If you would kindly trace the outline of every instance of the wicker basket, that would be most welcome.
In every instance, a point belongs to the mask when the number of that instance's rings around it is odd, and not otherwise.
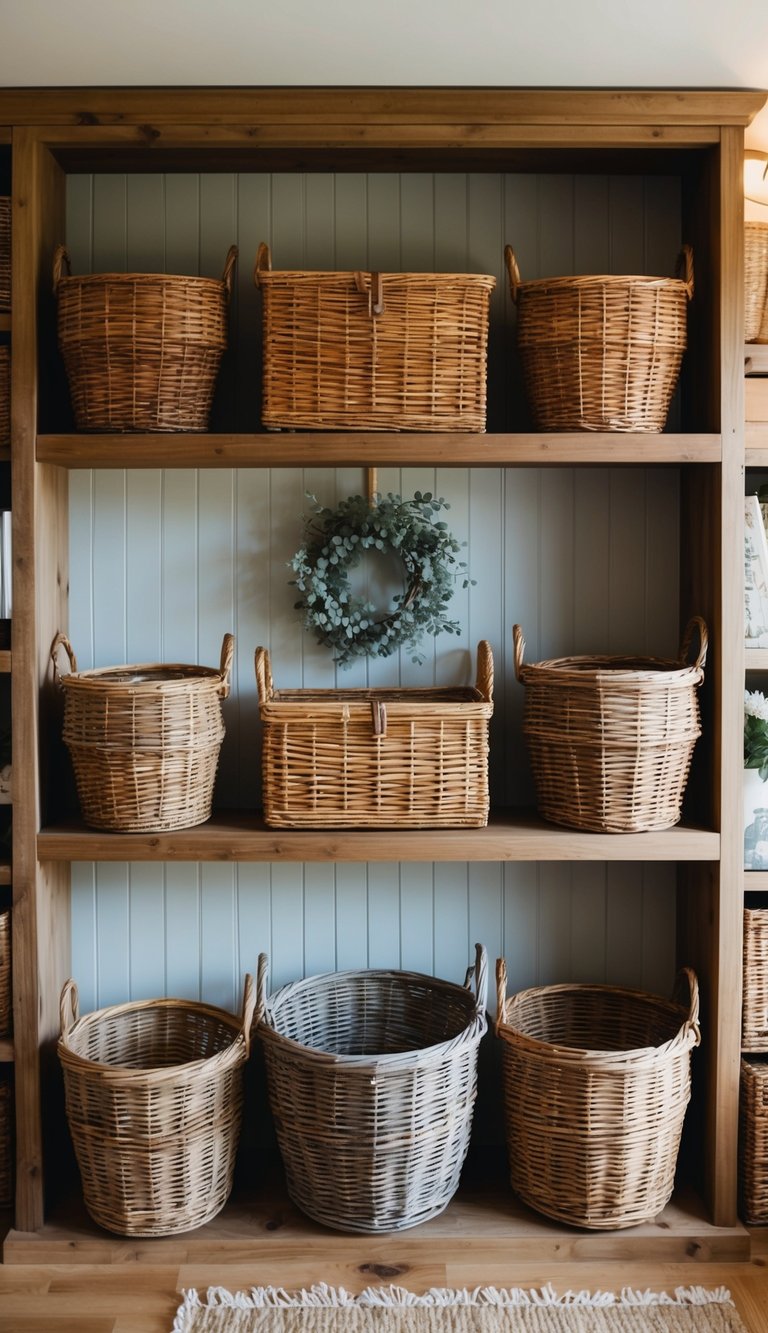
[[[497,1032],[502,1040],[504,1105],[511,1185],[520,1198],[538,1212],[560,1221],[593,1229],[629,1227],[655,1218],[671,1197],[683,1121],[690,1094],[690,1052],[699,1042],[697,981],[693,972],[684,968],[690,1003],[680,1004],[641,992],[602,985],[555,985],[529,989],[507,999],[505,960],[497,961],[498,1014]]]
[[[740,1212],[743,1222],[752,1225],[768,1224],[768,1059],[764,1056],[752,1056],[741,1060],[739,1116],[739,1188]]]
[[[262,421],[265,426],[327,430],[485,431],[488,301],[496,280],[490,275],[417,273],[390,274],[350,272],[272,271],[269,248],[262,242],[256,257],[255,282],[262,288],[264,340]]]
[[[113,667],[80,672],[70,643],[62,633],[57,635],[50,650],[56,676],[58,646],[64,646],[72,671],[60,678],[64,699],[63,738],[70,751],[83,818],[90,827],[128,832],[170,830],[198,825],[209,818],[220,748],[224,733],[220,702],[229,693],[229,676],[234,650],[233,635],[224,635],[219,671],[201,666],[145,664]]]
[[[63,1071],[67,1119],[82,1180],[84,1200],[91,1218],[109,1231],[132,1236],[170,1235],[200,1227],[220,1211],[230,1194],[241,1121],[243,1070],[248,1057],[251,1026],[256,1005],[252,977],[246,977],[242,1019],[201,1003],[174,999],[158,999],[117,1005],[78,1018],[77,987],[70,979],[61,994],[61,1034],[57,1048]]]
[[[267,965],[263,954],[259,961],[259,1033],[264,1046],[270,1100],[291,1198],[306,1214],[329,1227],[351,1232],[375,1233],[402,1230],[442,1213],[456,1190],[469,1143],[476,1089],[478,1044],[486,1029],[487,964],[485,950],[477,945],[475,967],[468,970],[464,987],[416,973],[376,970],[317,975],[285,986],[266,999]]]
[[[693,292],[692,252],[688,246],[683,248],[684,279],[609,275],[548,278],[522,283],[513,250],[507,245],[505,253],[512,295],[518,306],[517,339],[528,396],[536,428],[548,431],[572,430],[656,432],[664,428],[686,345],[687,303]]]
[[[768,1052],[768,908],[744,908],[743,960],[742,1049],[749,1052]]]
[[[747,221],[744,225],[745,303],[745,342],[762,342],[768,340],[761,330],[768,291],[768,222]]]
[[[9,311],[11,307],[11,200],[9,196],[0,196],[0,311]]]
[[[11,1207],[13,1200],[13,1147],[14,1105],[13,1086],[9,1077],[0,1073],[0,1208]]]
[[[64,247],[58,247],[54,261],[54,290],[58,299],[58,338],[67,373],[77,429],[81,431],[126,432],[201,432],[207,430],[217,371],[227,340],[228,301],[237,249],[229,250],[222,280],[159,274],[101,274],[82,277],[61,276],[70,259]]]
[[[10,1035],[13,1026],[12,1017],[11,960],[11,926],[12,914],[10,908],[0,912],[0,1037],[6,1037]]]
[[[479,643],[476,688],[274,690],[267,649],[257,648],[255,660],[263,733],[262,757],[264,819],[271,827],[341,828],[374,827],[400,828],[479,827],[487,824],[489,808],[488,775],[488,724],[493,711],[493,661],[489,643]]]
[[[678,660],[598,656],[565,657],[523,666],[524,639],[519,625],[513,627],[516,678],[526,687],[523,728],[531,758],[539,814],[554,823],[590,831],[623,833],[667,829],[678,822],[693,749],[701,730],[696,689],[702,680],[708,637],[703,621],[696,616],[688,625]],[[698,657],[691,666],[685,662],[695,630],[701,639]]]
[[[4,447],[9,445],[11,440],[10,417],[10,348],[5,345],[0,345],[0,446]]]

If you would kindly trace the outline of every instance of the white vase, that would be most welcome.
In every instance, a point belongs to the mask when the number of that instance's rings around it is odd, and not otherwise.
[[[758,769],[743,769],[744,844],[744,868],[754,870],[768,870],[768,783],[761,780]]]

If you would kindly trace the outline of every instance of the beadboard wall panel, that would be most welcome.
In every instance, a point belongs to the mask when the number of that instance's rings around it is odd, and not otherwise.
[[[70,479],[70,634],[81,668],[130,661],[218,662],[223,634],[234,631],[236,649],[216,803],[249,808],[260,803],[259,724],[252,655],[258,643],[269,646],[277,686],[468,684],[474,677],[477,641],[489,638],[497,667],[490,770],[494,800],[501,804],[532,803],[531,779],[521,735],[523,694],[513,675],[512,624],[524,626],[527,660],[574,652],[677,652],[678,476],[674,468],[379,469],[380,491],[431,490],[451,502],[446,519],[466,550],[474,586],[456,591],[451,608],[460,632],[425,643],[426,663],[418,667],[405,655],[357,664],[343,674],[300,625],[288,568],[312,494],[327,505],[365,489],[364,470],[315,468],[72,472]],[[668,991],[674,961],[674,870],[662,865],[180,865],[78,865],[73,868],[73,967],[85,1008],[168,992],[237,1007],[243,974],[267,950],[273,985],[329,967],[402,966],[461,980],[477,939],[507,958],[512,986],[567,980],[606,980]],[[67,237],[74,272],[162,270],[220,275],[230,243],[241,247],[232,302],[232,336],[216,395],[213,426],[223,430],[258,430],[260,306],[251,271],[258,242],[269,240],[275,268],[477,271],[495,273],[489,356],[489,428],[525,428],[526,411],[514,348],[514,314],[503,265],[503,244],[513,243],[525,278],[569,272],[670,272],[681,241],[679,183],[675,178],[328,173],[202,174],[69,177]],[[388,586],[388,572],[371,565],[363,574],[372,589]]]

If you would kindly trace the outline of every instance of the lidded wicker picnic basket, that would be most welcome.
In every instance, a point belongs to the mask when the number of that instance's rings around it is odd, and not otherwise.
[[[690,1051],[700,1043],[698,983],[691,969],[682,969],[688,992],[683,1004],[639,991],[604,985],[554,985],[527,989],[507,999],[506,963],[497,960],[498,1016],[496,1030],[502,1041],[504,1109],[511,1184],[518,1196],[536,1211],[563,1222],[594,1229],[630,1227],[655,1218],[671,1197],[684,1116],[690,1097]]]
[[[7,311],[11,309],[11,201],[10,196],[0,196],[0,311]]]
[[[487,960],[485,950],[477,944],[475,966],[468,969],[464,986],[406,971],[366,970],[317,975],[284,986],[267,999],[267,959],[260,956],[258,976],[258,1032],[264,1047],[270,1101],[291,1198],[308,1216],[330,1227],[350,1232],[377,1233],[410,1228],[442,1212],[455,1192],[469,1144],[476,1090],[478,1045],[486,1029]]]
[[[684,271],[684,278],[605,275],[546,278],[522,282],[514,252],[508,245],[505,252],[512,296],[518,307],[517,339],[527,392],[536,428],[547,431],[570,430],[653,432],[663,430],[687,341],[687,304],[693,293],[693,261],[690,246],[683,247],[680,263]]]
[[[83,818],[90,827],[126,832],[170,830],[194,826],[210,818],[214,784],[224,730],[220,702],[229,694],[229,675],[234,653],[233,635],[224,635],[219,669],[183,664],[150,664],[126,665],[79,672],[74,652],[66,636],[59,632],[50,648],[55,673],[58,677],[56,654],[61,645],[69,658],[71,672],[59,677],[64,696],[63,738],[71,754]]]
[[[768,222],[746,221],[744,227],[745,342],[768,342],[768,314],[766,308],[768,293]]]
[[[624,833],[666,829],[678,823],[693,750],[701,731],[697,690],[702,681],[708,641],[705,623],[695,616],[687,626],[678,660],[611,656],[572,656],[523,665],[525,643],[520,625],[513,627],[516,677],[525,687],[523,729],[531,759],[539,814],[554,823],[590,831]],[[700,637],[697,660],[688,666],[686,659],[695,633]]]
[[[273,827],[335,828],[340,827],[433,828],[437,827],[485,827],[489,811],[488,766],[488,728],[493,709],[493,657],[487,640],[478,644],[476,687],[312,689],[274,690],[268,650],[256,649],[255,664],[263,731],[262,752],[264,822]]]
[[[254,279],[263,292],[263,425],[273,428],[484,432],[489,301],[496,278],[482,274],[272,271],[269,247],[262,242],[257,252]]]
[[[251,976],[246,976],[242,1019],[203,1003],[167,998],[122,1003],[78,1018],[78,992],[73,980],[66,981],[60,1000],[61,1033],[57,1049],[63,1072],[67,1118],[82,1181],[85,1206],[94,1221],[114,1233],[133,1236],[170,1235],[200,1227],[222,1209],[231,1191],[241,1120],[243,1071],[248,1055],[256,999]]]
[[[739,1114],[739,1200],[741,1220],[750,1225],[763,1225],[768,1223],[768,1055],[756,1054],[743,1057],[741,1061]]]
[[[228,306],[237,247],[229,248],[222,279],[164,274],[110,273],[75,277],[62,275],[65,264],[69,273],[69,255],[61,245],[55,252],[53,283],[58,302],[58,338],[67,373],[77,429],[81,431],[158,432],[201,432],[207,430],[219,363],[227,344]]]

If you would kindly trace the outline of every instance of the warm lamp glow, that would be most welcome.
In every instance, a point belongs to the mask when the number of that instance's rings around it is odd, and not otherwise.
[[[744,190],[745,198],[753,202],[768,206],[768,153],[750,150],[745,152],[744,159]]]

